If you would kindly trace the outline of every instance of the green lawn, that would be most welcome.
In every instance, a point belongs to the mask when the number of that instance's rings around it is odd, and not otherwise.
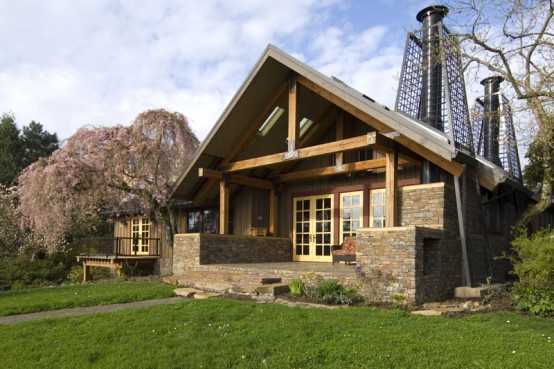
[[[173,290],[175,286],[149,282],[123,282],[119,283],[112,283],[77,285],[32,289],[16,291],[0,292],[0,316],[76,307],[111,304],[160,298],[173,296]]]
[[[127,310],[115,313],[52,319],[0,326],[1,368],[551,368],[554,361],[554,320],[522,316],[506,312],[491,313],[458,318],[407,316],[397,311],[376,310],[368,308],[348,308],[332,310],[308,308],[294,308],[278,305],[219,299],[205,300],[186,300],[177,304]]]

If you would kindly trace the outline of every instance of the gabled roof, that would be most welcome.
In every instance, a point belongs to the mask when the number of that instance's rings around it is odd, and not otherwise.
[[[456,152],[447,135],[413,118],[390,109],[333,77],[326,76],[272,45],[268,46],[254,67],[195,154],[189,165],[175,184],[173,196],[190,200],[205,179],[198,177],[199,168],[217,168],[225,158],[234,155],[233,161],[285,151],[283,146],[287,128],[276,129],[272,137],[259,138],[259,143],[254,142],[256,138],[238,154],[235,150],[245,135],[250,135],[258,129],[267,115],[267,108],[282,104],[286,109],[286,98],[282,93],[291,75],[295,75],[303,90],[300,96],[300,114],[313,117],[321,116],[325,109],[324,101],[328,106],[335,105],[373,127],[379,132],[386,135],[456,176],[464,171],[464,165],[454,160]]]

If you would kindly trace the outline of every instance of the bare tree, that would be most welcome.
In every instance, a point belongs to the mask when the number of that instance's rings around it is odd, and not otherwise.
[[[488,75],[500,75],[508,85],[514,100],[515,110],[525,122],[523,131],[532,135],[533,152],[530,156],[531,163],[540,168],[539,172],[540,198],[537,203],[530,204],[518,219],[517,225],[526,225],[533,216],[541,212],[551,204],[552,199],[554,175],[553,171],[554,163],[554,32],[552,19],[554,14],[552,1],[528,0],[453,0],[446,5],[450,8],[449,21],[461,44],[462,56],[466,64],[466,70],[473,76],[480,79],[484,77],[483,68],[488,71]]]

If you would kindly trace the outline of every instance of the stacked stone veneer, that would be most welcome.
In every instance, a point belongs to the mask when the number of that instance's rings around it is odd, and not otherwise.
[[[367,275],[381,274],[387,277],[376,279],[374,287],[378,289],[377,299],[381,301],[390,301],[394,295],[403,295],[408,303],[421,303],[427,301],[451,298],[455,288],[463,284],[461,247],[453,189],[443,183],[405,187],[399,191],[399,201],[398,222],[401,227],[387,228],[367,228],[358,230],[356,243],[357,253],[357,262]]]
[[[224,235],[196,234],[179,234],[175,236],[173,259],[173,275],[186,275],[188,271],[193,270],[199,265],[244,263],[282,262],[292,260],[292,246],[290,238],[263,237]]]

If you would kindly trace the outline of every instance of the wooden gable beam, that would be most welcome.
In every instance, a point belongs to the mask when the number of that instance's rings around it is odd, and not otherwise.
[[[375,132],[372,132],[365,135],[304,148],[296,150],[293,153],[289,152],[280,153],[244,160],[228,164],[220,167],[223,173],[227,173],[247,169],[266,166],[281,163],[285,161],[296,161],[346,151],[353,150],[370,146],[375,146],[387,148],[391,147],[392,141],[386,137]]]
[[[296,80],[296,76],[291,76],[289,80],[289,87],[288,110],[288,135],[287,139],[288,145],[288,151],[290,152],[295,150],[297,145],[298,133],[298,112],[297,108],[298,96],[298,90]]]
[[[315,136],[320,129],[325,129],[327,125],[324,124],[329,118],[332,114],[336,112],[336,108],[332,103],[318,118],[312,126],[308,130],[300,140],[299,147],[305,147],[308,143],[312,141]],[[268,177],[270,178],[275,177],[282,173],[286,171],[290,168],[291,163],[284,163],[284,164],[272,171],[272,172]]]
[[[310,169],[302,171],[287,173],[282,174],[273,178],[274,182],[288,182],[306,179],[308,178],[321,177],[347,173],[386,168],[386,158],[379,158],[375,159],[344,164],[341,166],[329,166],[320,168]],[[405,164],[409,161],[399,158],[398,164]]]
[[[226,164],[234,160],[252,139],[252,138],[257,132],[267,117],[273,110],[277,104],[278,101],[284,97],[284,95],[288,90],[288,83],[283,83],[280,89],[277,90],[268,103],[258,115],[257,115],[252,124],[247,131],[245,131],[241,141],[235,146],[233,151],[228,156],[222,160],[220,164]],[[208,179],[196,193],[193,199],[193,203],[198,206],[204,202],[211,191],[213,190],[217,182],[212,179]]]
[[[230,174],[228,178],[229,183],[248,186],[268,190],[273,190],[274,187],[272,182],[256,178],[249,177],[236,174]],[[224,174],[221,172],[216,170],[205,168],[199,168],[199,177],[211,179],[217,181],[222,181],[224,178]]]
[[[275,178],[276,181],[281,182],[286,182],[306,179],[316,177],[328,176],[345,173],[373,169],[384,168],[386,163],[384,158],[370,160],[345,164],[341,166],[330,166],[282,174]]]
[[[303,76],[298,76],[297,82],[316,93],[345,111],[370,125],[381,132],[388,133],[395,130],[377,119],[371,116],[359,108],[348,103],[334,94],[314,82]],[[425,145],[416,143],[411,138],[401,135],[394,139],[396,141],[429,160],[449,173],[455,176],[459,176],[464,172],[465,168],[463,164],[445,159],[445,158],[437,153],[437,151],[443,151],[445,149],[427,140]]]

